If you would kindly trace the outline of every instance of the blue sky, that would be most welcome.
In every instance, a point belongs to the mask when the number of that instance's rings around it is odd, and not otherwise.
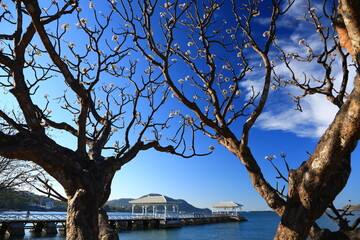
[[[212,140],[200,134],[195,141],[203,152],[211,145],[215,145],[215,150],[211,155],[186,159],[180,157],[151,150],[141,153],[133,160],[124,166],[116,175],[113,181],[111,199],[126,198],[137,198],[149,193],[160,193],[176,199],[184,199],[195,206],[204,208],[221,201],[234,201],[244,205],[243,210],[265,210],[270,209],[253,188],[245,168],[238,159],[227,150]],[[267,107],[254,128],[250,137],[250,146],[268,181],[275,186],[277,173],[264,157],[270,155],[276,155],[275,163],[284,171],[284,167],[280,156],[282,152],[286,153],[288,162],[291,168],[296,168],[308,158],[307,152],[311,153],[315,147],[321,135],[333,118],[337,108],[326,101],[324,96],[310,96],[303,100],[303,112],[295,111],[295,104],[290,101],[288,92],[294,93],[298,90],[291,88],[271,90]],[[296,5],[290,11],[289,15],[292,19],[283,18],[278,41],[290,52],[300,49],[299,40],[305,38],[316,44],[317,35],[309,32],[305,23],[301,23],[293,20],[295,16],[301,17],[304,10],[301,6],[305,2],[297,1]],[[355,204],[360,204],[360,193],[357,185],[360,181],[360,164],[358,160],[360,153],[357,149],[352,156],[352,172],[347,185],[337,198],[335,204],[338,208],[348,204],[349,199]],[[52,100],[53,117],[59,121],[71,118],[70,115],[55,111],[58,107],[55,98],[62,94],[65,87],[55,78],[46,82],[38,91],[34,99],[38,103],[44,105],[43,94],[48,94]],[[256,81],[261,75],[261,71],[254,71],[242,84],[245,98],[253,86],[255,90],[261,90],[261,85]],[[61,132],[52,132],[54,139],[63,145],[73,149],[75,139]],[[315,65],[302,65],[294,63],[295,70],[301,75],[302,70],[308,72],[315,76],[320,73]],[[187,111],[176,101],[170,99],[170,104],[161,112],[160,117],[168,116],[170,110],[176,110]],[[0,101],[6,110],[16,106],[10,94],[1,95]],[[181,79],[190,73],[178,66],[175,70]],[[219,20],[229,12],[229,8],[223,7],[216,16]],[[80,47],[82,43],[76,41],[81,35],[74,35],[66,40],[73,41]],[[278,73],[286,72],[284,66],[280,64],[275,66]],[[260,27],[268,21],[260,15],[258,22]],[[89,10],[87,4],[83,8],[84,17]],[[71,33],[75,33],[74,22],[71,22]],[[241,130],[241,124],[234,126],[234,131]],[[180,45],[186,46],[187,41],[182,41]],[[278,181],[281,187],[285,183]],[[93,0],[96,8],[98,2]],[[109,79],[105,79],[105,83],[109,83]],[[140,56],[130,56],[134,58]]]

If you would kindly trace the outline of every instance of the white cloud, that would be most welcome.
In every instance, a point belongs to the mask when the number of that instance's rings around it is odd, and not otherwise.
[[[286,88],[271,90],[266,108],[257,121],[256,127],[267,130],[280,130],[293,133],[301,137],[312,137],[316,138],[320,137],[332,122],[339,108],[327,100],[325,95],[319,94],[309,95],[301,99],[302,112],[295,110],[295,103],[289,100],[288,93],[295,96],[303,95],[303,91],[296,87],[288,85]],[[306,47],[303,44],[299,45],[299,41],[303,39],[308,43],[316,54],[321,54],[324,47],[320,37],[311,24],[302,20],[294,20],[304,16],[304,12],[307,12],[307,2],[303,0],[298,0],[295,4],[279,26],[280,33],[276,41],[285,53],[297,53],[305,57],[309,54]],[[311,62],[301,62],[294,59],[290,59],[293,72],[300,83],[309,84],[309,87],[319,87],[326,88],[321,83],[325,75],[325,69],[315,59]],[[252,86],[256,91],[261,93],[263,86],[263,70],[257,68],[257,64],[253,61],[255,67],[253,72],[247,76],[247,79],[241,83],[247,98],[251,95]],[[337,58],[332,65],[332,72],[331,76],[335,78],[334,85],[334,96],[340,87],[343,75],[341,71],[341,63]],[[276,74],[284,80],[290,77],[290,72],[285,65],[276,59],[275,68]],[[352,88],[352,80],[354,76],[354,71],[350,72],[348,91]],[[269,54],[271,60],[275,60],[276,50]],[[321,11],[322,7],[317,4],[310,7],[317,7],[317,11]],[[330,39],[328,48],[332,43]],[[294,27],[289,29],[289,24]],[[255,55],[252,60],[256,59]]]
[[[312,95],[302,99],[302,112],[294,110],[294,104],[287,104],[282,101],[281,104],[277,105],[273,108],[269,106],[267,111],[261,115],[257,123],[257,127],[267,130],[281,130],[294,133],[301,137],[312,137],[317,138],[321,136],[332,121],[338,109],[337,107],[328,101],[324,95]],[[277,108],[279,105],[281,109]]]

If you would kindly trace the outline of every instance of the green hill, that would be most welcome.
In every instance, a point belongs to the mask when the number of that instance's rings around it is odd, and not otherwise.
[[[7,189],[0,191],[0,210],[11,210],[28,211],[26,210],[35,211],[44,211],[48,210],[55,211],[66,211],[67,205],[66,203],[49,198],[39,195],[34,194],[30,192],[24,191],[16,191]],[[53,202],[54,206],[50,208],[46,208],[45,205],[46,202]]]

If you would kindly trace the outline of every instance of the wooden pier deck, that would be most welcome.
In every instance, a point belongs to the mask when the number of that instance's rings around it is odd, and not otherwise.
[[[160,214],[153,215],[151,214],[147,215],[137,214],[139,215],[109,214],[109,222],[112,227],[119,231],[126,230],[146,229],[163,228],[176,228],[184,226],[192,225],[209,224],[227,222],[237,222],[246,221],[246,219],[240,216],[226,215],[209,215],[187,214],[181,214],[177,216]],[[44,232],[50,234],[54,234],[58,233],[58,228],[62,231],[66,231],[65,227],[66,223],[66,213],[52,214],[44,213],[40,214],[36,213],[35,214],[17,213],[0,213],[0,235],[24,236],[26,228],[36,233]]]

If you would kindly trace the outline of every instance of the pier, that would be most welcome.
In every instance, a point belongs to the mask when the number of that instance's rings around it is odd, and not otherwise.
[[[142,214],[132,214],[126,215],[125,214],[113,214],[109,214],[109,224],[118,231],[123,231],[143,229],[175,228],[192,225],[209,224],[227,222],[237,222],[246,221],[246,219],[238,215],[216,214],[203,215],[195,214],[180,214],[175,217],[171,214],[166,215],[162,214],[153,215],[153,214],[146,215]],[[66,231],[66,214],[60,214],[39,213],[35,214],[17,213],[0,213],[0,235],[21,236],[25,236],[25,228],[35,233],[43,233],[55,235],[59,231]]]
[[[181,214],[179,210],[178,202],[162,195],[150,195],[134,200],[128,202],[132,204],[132,210],[131,214],[109,213],[108,218],[109,223],[116,231],[129,230],[150,229],[173,228],[178,228],[183,226],[231,222],[236,222],[247,221],[239,213],[241,210],[242,205],[234,202],[222,202],[212,205],[217,210],[210,214]],[[14,213],[9,212],[5,213],[0,213],[0,235],[25,236],[25,229],[30,229],[31,232],[50,234],[54,235],[58,233],[58,229],[64,232],[66,231],[66,213],[51,214],[49,213],[37,213],[33,214],[27,213]],[[141,208],[141,213],[135,213],[135,207]]]

